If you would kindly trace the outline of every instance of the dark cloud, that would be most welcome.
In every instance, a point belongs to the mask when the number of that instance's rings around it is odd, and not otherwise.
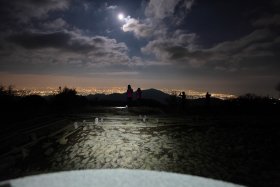
[[[68,47],[68,42],[70,41],[71,37],[69,33],[61,32],[58,32],[54,33],[22,33],[13,35],[7,38],[8,41],[15,43],[22,46],[23,47],[28,49],[45,48],[49,47],[60,48],[66,48],[67,45]]]
[[[227,53],[230,52],[230,54],[235,54],[241,52],[243,49],[248,48],[253,45],[256,45],[270,41],[273,41],[274,39],[277,35],[276,33],[268,29],[259,29],[261,30],[256,30],[246,36],[234,41],[226,41],[219,44],[212,48],[211,50],[221,52]]]
[[[46,17],[50,11],[53,11],[64,10],[68,8],[70,3],[70,0],[58,0],[60,1],[54,0],[38,0],[40,1],[34,0],[15,0],[11,1],[1,1],[0,6],[0,11],[4,17],[4,18],[8,18],[10,19],[12,18],[22,22],[28,22],[31,18],[35,18],[39,19],[43,17]]]
[[[63,65],[64,70],[75,71],[84,71],[88,73],[93,69],[101,69],[105,67],[116,66],[121,66],[134,64],[134,60],[128,56],[128,48],[126,44],[105,36],[93,35],[89,35],[87,31],[77,28],[61,17],[51,17],[49,16],[58,11],[64,11],[68,10],[71,1],[66,0],[58,1],[42,1],[22,0],[24,1],[1,2],[1,14],[5,13],[5,17],[8,18],[3,25],[8,29],[8,32],[0,32],[0,59],[1,57],[0,71],[31,71],[35,72],[42,71],[42,66],[46,69],[52,69],[52,71],[57,72],[55,68]],[[85,1],[81,6],[84,10],[85,3],[88,10],[90,3]],[[117,7],[111,7],[106,5],[109,10]]]
[[[50,30],[62,30],[70,27],[70,26],[65,20],[61,18],[57,18],[57,19],[49,21],[43,22],[41,25],[43,29]]]
[[[123,43],[118,43],[115,39],[111,39],[107,37],[99,36],[89,37],[73,31],[59,31],[61,32],[44,33],[24,32],[26,33],[13,34],[6,38],[6,47],[0,53],[1,60],[0,69],[5,70],[14,70],[12,71],[24,70],[43,71],[39,69],[43,66],[46,70],[50,68],[54,70],[54,68],[63,65],[65,70],[72,71],[77,71],[77,67],[81,71],[85,71],[85,73],[89,73],[92,69],[109,67],[115,64],[118,66],[128,65],[132,61],[128,55],[128,47]]]
[[[185,34],[181,33],[169,38],[161,38],[150,42],[141,50],[145,53],[154,54],[159,60],[166,61],[173,63],[178,63],[182,65],[197,67],[206,66],[209,68],[229,71],[241,69],[245,67],[253,68],[257,68],[264,65],[266,63],[251,63],[254,61],[259,61],[267,58],[271,58],[271,65],[275,68],[279,68],[279,64],[278,62],[279,56],[277,50],[280,46],[280,39],[275,32],[268,29],[264,29],[260,30],[257,30],[242,38],[232,41],[226,41],[218,44],[210,48],[202,48],[201,46],[195,45],[196,34]]]
[[[194,43],[197,36],[193,33],[185,33],[178,30],[173,34],[171,36],[165,37],[161,37],[152,41],[149,42],[146,46],[142,48],[142,52],[150,54],[155,54],[156,57],[161,60],[165,60],[176,59],[181,58],[185,56],[186,51],[191,50],[193,50],[193,48],[196,48]]]
[[[194,0],[150,0],[145,10],[145,13],[147,17],[159,20],[162,20],[167,17],[173,16],[176,6],[180,5],[182,7],[186,10],[190,10],[194,2]]]
[[[62,0],[58,1],[54,0],[42,0],[38,1],[34,0],[15,0],[11,1],[5,0],[0,2],[0,36],[2,32],[9,32],[14,30],[19,31],[23,30],[23,29],[35,27],[36,23],[33,20],[41,21],[39,20],[46,20],[49,16],[49,14],[61,11],[65,11],[69,8],[71,0]],[[55,21],[57,22],[52,24],[50,23],[46,23],[41,26],[49,27],[51,29],[56,29],[59,25],[64,24],[66,25],[66,23],[63,23],[62,18]]]
[[[44,33],[25,33],[15,34],[8,37],[7,40],[14,43],[19,45],[27,49],[55,48],[63,50],[69,50],[75,52],[79,52],[84,51],[88,52],[100,49],[105,50],[103,51],[110,50],[117,50],[122,52],[127,50],[126,44],[122,43],[117,43],[116,40],[103,37],[99,36],[91,37],[84,36],[78,33],[67,31],[60,31],[62,32]]]
[[[264,17],[257,20],[253,22],[253,25],[259,27],[274,26],[278,26],[279,28],[280,24],[280,14],[276,14],[268,17]]]

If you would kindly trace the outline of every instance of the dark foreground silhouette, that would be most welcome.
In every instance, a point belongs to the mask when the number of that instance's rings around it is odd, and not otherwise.
[[[146,169],[177,172],[213,178],[251,186],[279,186],[280,182],[279,139],[280,135],[279,118],[280,105],[279,100],[248,94],[229,100],[222,100],[215,98],[188,99],[174,95],[168,95],[157,90],[142,90],[141,103],[133,96],[129,107],[125,107],[127,103],[126,93],[122,94],[78,96],[75,89],[64,88],[56,95],[44,97],[35,95],[27,96],[14,96],[12,89],[2,89],[0,93],[1,118],[0,169],[1,180],[5,179],[47,172],[67,170],[93,168],[119,168]],[[95,117],[104,116],[104,123],[121,124],[113,129],[102,128],[101,119],[97,119],[101,126],[89,128],[84,125],[97,123]],[[90,150],[95,149],[95,144],[104,149],[103,158],[85,150],[90,145]],[[126,152],[115,148],[108,148],[110,141],[114,142],[122,141],[120,149],[125,148]],[[129,140],[140,144],[139,150],[131,146]],[[95,138],[91,145],[86,144],[83,140]],[[69,149],[75,147],[76,151],[70,154]],[[83,155],[73,156],[77,152],[83,152]],[[75,123],[83,125],[76,129]],[[112,158],[106,156],[112,151]],[[162,164],[155,162],[161,159]],[[133,156],[135,150],[138,156]],[[79,162],[75,162],[78,158]]]

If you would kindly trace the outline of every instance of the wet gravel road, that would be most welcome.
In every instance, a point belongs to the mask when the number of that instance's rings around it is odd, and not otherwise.
[[[213,124],[213,118],[210,122],[203,119],[197,120],[184,120],[172,118],[165,118],[157,116],[148,117],[143,122],[143,116],[134,115],[114,116],[107,115],[101,122],[100,117],[96,125],[95,118],[76,121],[73,121],[66,130],[62,132],[56,140],[52,139],[48,139],[41,141],[31,149],[28,155],[15,164],[13,168],[8,169],[3,178],[8,178],[26,175],[66,170],[86,169],[123,168],[164,171],[189,174],[207,177],[242,184],[253,186],[278,186],[280,177],[279,172],[280,165],[278,159],[277,149],[279,148],[279,127],[275,126],[268,127],[239,124],[233,125],[220,125],[227,121],[220,121],[218,125],[203,125],[206,124]]]

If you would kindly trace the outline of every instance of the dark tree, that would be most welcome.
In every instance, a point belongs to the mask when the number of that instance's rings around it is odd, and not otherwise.
[[[4,87],[6,86],[0,85],[0,96],[4,96],[2,95],[9,96],[14,96],[15,92],[14,93],[13,87],[14,86],[10,85],[6,88]]]
[[[62,92],[61,92],[57,95],[63,95],[65,97],[75,97],[77,95],[77,91],[74,89],[69,88],[65,87],[66,88],[63,88]]]
[[[87,101],[86,98],[81,96],[77,95],[77,93],[76,89],[73,88],[73,89],[65,87],[65,88],[62,89],[58,94],[54,96],[54,103],[56,107],[60,108],[69,109],[73,107],[74,108],[78,106],[82,106],[86,105]]]
[[[6,94],[5,87],[1,85],[0,86],[0,96],[5,95]]]
[[[279,93],[279,98],[280,96],[280,81],[276,86],[275,88]]]
[[[276,90],[280,92],[280,82],[279,82],[276,87]]]

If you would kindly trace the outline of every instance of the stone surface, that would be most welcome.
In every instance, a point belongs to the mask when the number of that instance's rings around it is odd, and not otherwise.
[[[66,148],[56,154],[57,161],[65,161],[54,166],[58,168],[60,167],[91,168],[95,169],[106,168],[110,168],[155,169],[164,170],[164,168],[173,167],[183,167],[175,164],[180,160],[179,155],[186,159],[183,154],[178,152],[185,151],[177,148],[181,141],[185,141],[183,137],[175,138],[167,131],[159,131],[155,127],[153,130],[135,126],[133,127],[125,128],[116,126],[112,127],[105,127],[101,128],[93,125],[91,129],[85,129],[78,131],[76,135],[70,141]]]
[[[271,146],[278,141],[279,135],[275,135],[277,131],[265,131],[261,128],[241,126],[227,126],[223,127],[217,126],[199,126],[195,127],[190,116],[186,125],[178,125],[179,121],[173,124],[172,120],[165,118],[159,118],[160,123],[158,126],[153,123],[158,121],[151,116],[145,124],[135,116],[128,119],[121,118],[123,116],[108,118],[104,116],[104,124],[93,125],[95,118],[87,118],[86,124],[82,124],[83,119],[76,120],[78,124],[81,124],[81,128],[75,129],[71,127],[75,132],[66,138],[69,140],[64,144],[60,144],[56,142],[57,138],[63,137],[66,132],[62,132],[55,140],[50,139],[40,142],[42,145],[30,150],[30,154],[20,161],[20,165],[10,169],[10,173],[14,173],[26,175],[30,173],[51,172],[55,171],[68,170],[114,168],[123,168],[165,171],[190,174],[226,180],[233,180],[239,177],[244,181],[249,179],[247,175],[250,175],[250,180],[255,182],[262,173],[271,172],[267,161],[271,159],[266,153],[272,150]],[[269,141],[261,139],[254,139],[260,134],[264,134]],[[255,168],[258,172],[258,168],[262,168],[262,171],[255,174],[249,174]],[[47,142],[52,142],[51,146],[47,147],[42,146]],[[41,160],[40,154],[45,155]],[[52,151],[46,150],[51,147]],[[269,137],[275,137],[270,140]]]

